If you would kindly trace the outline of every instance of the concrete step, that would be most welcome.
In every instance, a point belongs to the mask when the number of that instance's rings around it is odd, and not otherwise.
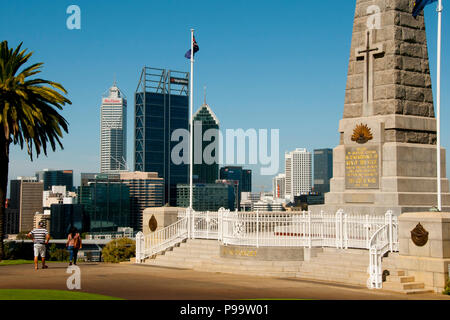
[[[413,276],[387,276],[386,278],[386,282],[400,283],[404,283],[413,282],[415,281],[415,277]]]
[[[417,294],[433,293],[433,290],[425,289],[414,289],[410,290],[404,290],[403,293],[408,295]]]
[[[353,284],[362,286],[366,286],[367,280],[369,276],[367,275],[363,277],[339,277],[328,275],[324,275],[326,274],[320,275],[303,274],[299,275],[297,272],[296,276],[297,278],[302,279],[312,280],[325,281],[340,283],[347,284]]]
[[[325,256],[321,256],[319,257],[315,257],[311,259],[308,263],[316,266],[329,265],[332,263],[338,266],[346,266],[350,267],[353,266],[357,268],[363,268],[369,266],[370,260],[369,262],[369,258],[365,259],[350,259],[342,258],[338,259],[326,257]]]
[[[172,251],[170,252],[166,252],[163,256],[169,257],[173,257],[196,258],[201,258],[208,259],[213,257],[217,257],[219,256],[218,253],[202,252],[194,252],[196,253],[190,252],[178,252]]]
[[[337,279],[341,280],[362,282],[364,283],[369,278],[369,274],[361,272],[342,272],[338,273],[338,272],[334,273],[318,272],[306,272],[302,270],[301,271],[297,273],[297,277],[302,278],[306,277],[311,278],[332,280],[333,279],[337,280]]]
[[[248,265],[246,266],[253,265],[262,265],[270,267],[271,266],[301,266],[303,262],[299,261],[264,261],[237,259],[230,259],[219,257],[214,257],[210,259],[210,262],[219,265]]]
[[[387,281],[383,283],[383,289],[395,291],[402,291],[416,289],[425,289],[425,287],[424,283],[420,282],[396,283],[398,282],[387,282]]]
[[[222,265],[211,263],[203,262],[199,267],[202,268],[217,271],[222,271],[226,270],[231,271],[237,271],[260,272],[288,272],[295,273],[301,271],[301,266],[274,266],[256,265],[258,264],[250,265]]]

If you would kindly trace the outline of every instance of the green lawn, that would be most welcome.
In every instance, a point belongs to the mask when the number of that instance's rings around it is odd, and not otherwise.
[[[0,289],[0,300],[123,300],[123,299],[101,295],[74,291],[52,290],[26,289]]]
[[[35,262],[32,260],[28,260],[19,259],[15,260],[4,260],[0,261],[0,266],[15,265],[28,264],[32,264]],[[59,261],[46,261],[46,263],[52,263],[57,262]],[[41,266],[41,261],[39,258],[39,266]]]

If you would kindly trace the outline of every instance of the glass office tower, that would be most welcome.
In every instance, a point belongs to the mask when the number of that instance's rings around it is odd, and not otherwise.
[[[214,183],[219,177],[219,173],[218,154],[216,154],[219,150],[219,141],[215,139],[219,136],[214,136],[213,141],[205,141],[202,139],[202,144],[197,143],[198,139],[194,139],[194,155],[197,155],[199,159],[194,159],[193,174],[194,182],[203,183]],[[219,120],[209,106],[206,101],[195,114],[193,118],[195,135],[201,135],[203,138],[207,131],[212,129],[219,130]],[[206,163],[203,154],[207,147],[212,149],[210,156],[216,159],[214,163],[210,164]],[[201,124],[201,130],[199,129]]]
[[[102,98],[101,113],[101,137],[100,150],[101,158],[100,169],[101,173],[117,173],[127,169],[127,101],[118,87],[117,87],[115,82],[109,90],[108,96]]]
[[[193,209],[197,211],[217,211],[222,207],[226,209],[235,210],[235,196],[233,187],[229,185],[217,183],[218,184],[193,184]],[[186,184],[179,184],[177,187],[177,206],[186,208],[189,207],[190,193],[190,186]]]
[[[314,191],[322,194],[326,193],[330,191],[330,180],[333,176],[333,150],[328,148],[329,149],[318,149],[314,150]]]
[[[66,186],[66,191],[73,191],[73,170],[61,170],[43,169],[45,170],[36,172],[36,177],[39,182],[43,182],[44,186],[44,191],[51,190],[53,186]]]
[[[82,233],[84,232],[88,232],[90,228],[89,223],[89,216],[84,213],[83,205],[79,204],[52,204],[51,207],[50,234],[53,238],[58,239],[66,239],[72,227],[76,228],[78,232]]]
[[[144,172],[157,172],[159,176],[164,179],[164,203],[176,206],[176,185],[188,183],[189,163],[174,164],[171,158],[171,151],[180,141],[171,141],[172,133],[178,129],[188,130],[189,126],[189,73],[144,67],[142,71],[138,87],[135,94],[135,140],[134,147],[135,163],[134,170]]]
[[[97,182],[89,182],[87,186],[79,186],[79,203],[83,205],[85,211],[89,218],[90,224],[89,232],[115,232],[121,227],[130,227],[131,222],[130,209],[130,195],[129,186],[123,183],[117,182],[110,182],[101,181]]]

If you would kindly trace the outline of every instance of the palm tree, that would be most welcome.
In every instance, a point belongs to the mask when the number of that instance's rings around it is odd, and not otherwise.
[[[32,51],[27,53],[27,49],[21,50],[22,43],[14,50],[9,48],[7,40],[0,43],[0,262],[4,257],[3,246],[5,209],[8,179],[9,153],[11,143],[20,145],[21,149],[25,146],[32,162],[34,150],[37,158],[42,150],[46,156],[49,143],[54,152],[57,144],[63,149],[60,139],[63,135],[62,130],[68,133],[68,122],[58,113],[57,109],[61,110],[66,103],[72,103],[60,93],[67,94],[63,86],[54,82],[37,78],[29,79],[40,72],[43,63],[36,63],[24,68],[24,66],[32,55]]]

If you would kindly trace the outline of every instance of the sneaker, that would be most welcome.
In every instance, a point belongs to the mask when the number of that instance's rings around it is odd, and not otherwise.
[[[49,267],[46,265],[41,268],[43,269],[47,269]]]
[[[69,265],[70,267],[72,264],[72,262],[70,262]]]

